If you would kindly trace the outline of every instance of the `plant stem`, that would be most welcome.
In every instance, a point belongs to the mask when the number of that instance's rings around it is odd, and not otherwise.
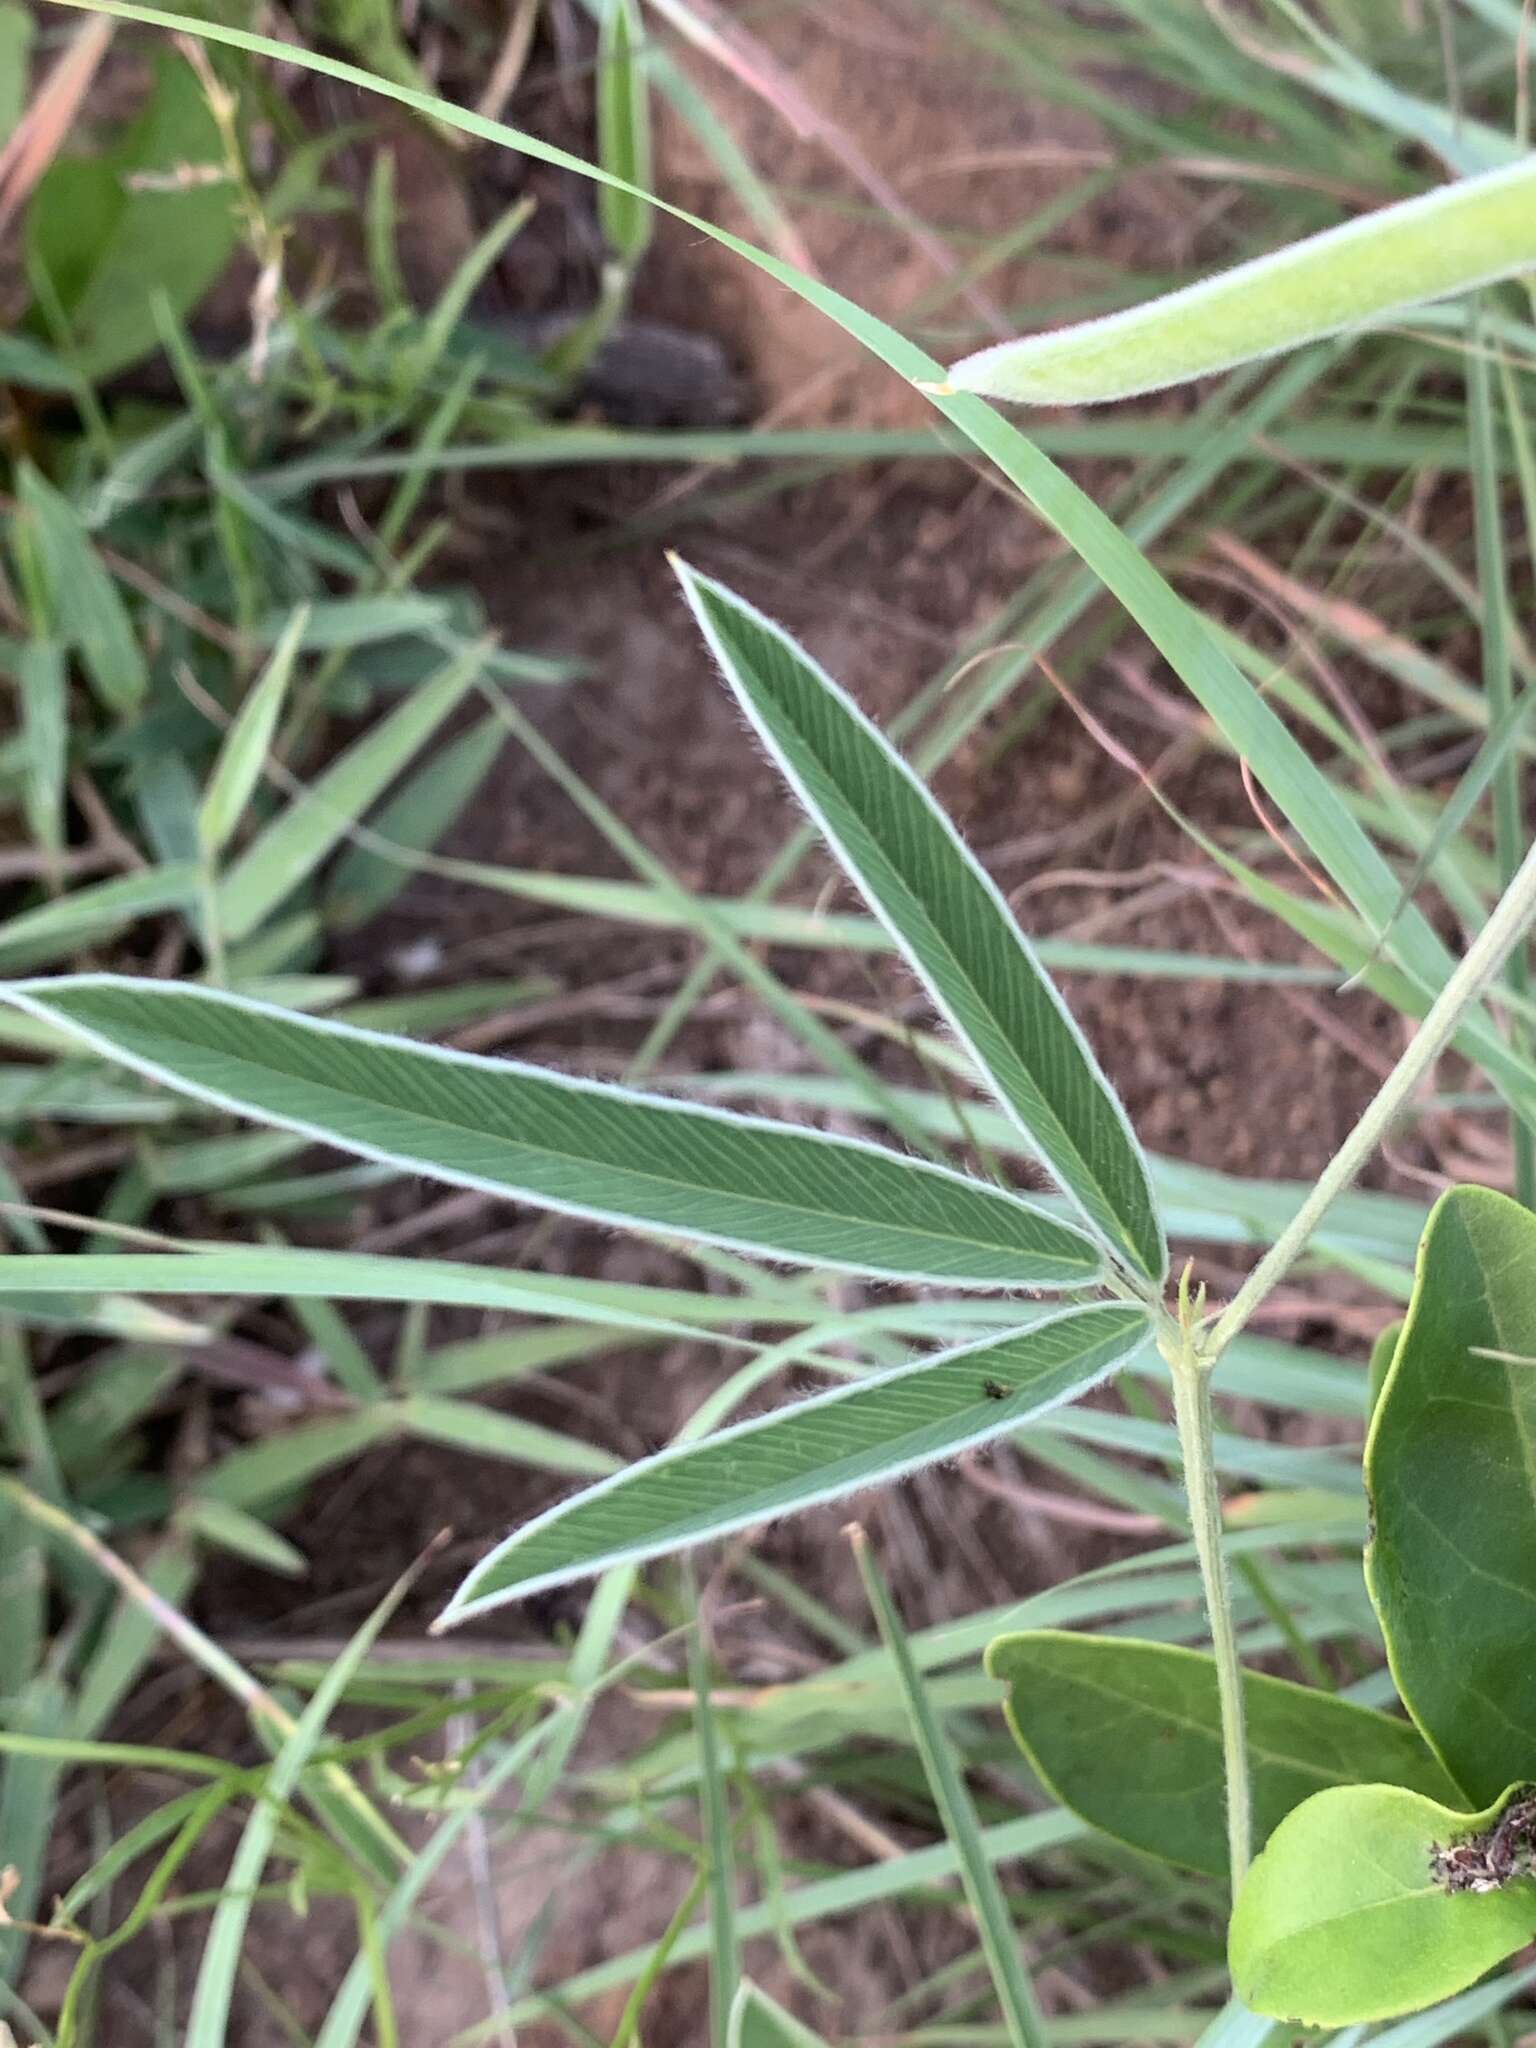
[[[1171,1371],[1175,1412],[1192,1533],[1199,1562],[1218,1683],[1226,1797],[1227,1828],[1231,1884],[1235,1895],[1248,1868],[1251,1832],[1251,1799],[1246,1750],[1243,1678],[1234,1629],[1230,1584],[1223,1544],[1223,1518],[1212,1448],[1213,1424],[1209,1364],[1197,1357],[1188,1326],[1172,1333],[1164,1352]]]
[[[1483,609],[1481,629],[1483,682],[1491,721],[1508,717],[1514,702],[1509,594],[1504,553],[1504,522],[1489,342],[1479,306],[1474,300],[1469,319],[1468,383],[1477,574]],[[1511,744],[1495,771],[1493,794],[1495,853],[1501,886],[1507,887],[1517,870],[1524,837],[1521,759]],[[1536,1143],[1528,1117],[1515,1110],[1511,1118],[1515,1194],[1526,1207],[1536,1209]],[[1530,991],[1530,962],[1523,942],[1512,949],[1506,971],[1509,988],[1520,996]],[[1509,1036],[1516,1050],[1529,1055],[1529,1033],[1525,1020],[1516,1015],[1510,1019]]]
[[[1390,1124],[1455,1035],[1464,1016],[1498,974],[1536,911],[1536,847],[1534,843],[1484,926],[1431,1005],[1412,1040],[1295,1215],[1209,1331],[1202,1354],[1207,1366],[1213,1364],[1291,1267],[1333,1201],[1348,1188],[1370,1158]]]

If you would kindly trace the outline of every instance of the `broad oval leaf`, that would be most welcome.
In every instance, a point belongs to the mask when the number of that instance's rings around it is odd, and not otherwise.
[[[1133,396],[1230,368],[1505,277],[1536,262],[1536,156],[1524,155],[1508,167],[1440,186],[1429,193],[1378,210],[1138,307],[1054,331],[994,345],[953,365],[944,387],[1026,404],[1083,404]]]
[[[988,1648],[987,1669],[1010,1686],[1005,1712],[1019,1745],[1049,1791],[1091,1824],[1140,1851],[1185,1867],[1225,1877],[1228,1865],[1219,1702],[1214,1662],[1204,1653],[1165,1644],[1041,1629],[999,1638]],[[1256,1841],[1263,1842],[1293,1808],[1326,1787],[1379,1779],[1450,1802],[1459,1796],[1455,1785],[1411,1725],[1320,1691],[1252,1671],[1244,1671],[1244,1696]]]
[[[1374,1413],[1364,1464],[1375,1529],[1365,1567],[1400,1696],[1469,1799],[1485,1802],[1514,1780],[1536,1774],[1536,1662],[1530,1655],[1536,1611],[1536,1215],[1492,1190],[1464,1186],[1446,1193],[1433,1209],[1420,1244],[1413,1299]]]
[[[873,1486],[1022,1427],[1124,1365],[1149,1335],[1148,1316],[1134,1305],[1104,1304],[1054,1314],[1007,1338],[959,1347],[731,1427],[699,1442],[669,1448],[533,1519],[488,1555],[467,1578],[435,1626],[449,1627],[511,1600],[624,1563],[640,1562]]]
[[[1123,1266],[1160,1286],[1168,1257],[1143,1156],[1123,1110],[1072,1017],[995,887],[922,782],[854,703],[784,632],[719,584],[677,563],[681,583],[724,675],[798,797],[1034,1148]]]
[[[1279,1826],[1241,1886],[1229,1930],[1229,1961],[1236,1991],[1254,2011],[1299,2025],[1336,2026],[1364,2023],[1411,2012],[1455,1994],[1530,1941],[1536,1930],[1536,1881],[1522,1877],[1488,1892],[1448,1891],[1435,1869],[1436,1853],[1490,1829],[1505,1801],[1469,1816],[1408,1790],[1376,1784],[1324,1790],[1298,1808]]]
[[[0,986],[0,998],[70,1031],[108,1057],[205,1102],[407,1170],[552,1208],[802,1263],[959,1286],[1043,1288],[1091,1285],[1099,1272],[1097,1252],[1084,1235],[1021,1199],[979,1181],[857,1141],[668,1101],[507,1061],[474,1056],[293,1014],[214,990],[83,975]]]

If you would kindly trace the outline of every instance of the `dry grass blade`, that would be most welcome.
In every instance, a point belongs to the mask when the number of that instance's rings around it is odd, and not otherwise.
[[[77,29],[0,154],[0,235],[7,231],[16,214],[75,127],[84,100],[114,34],[115,23],[107,17],[91,17]]]

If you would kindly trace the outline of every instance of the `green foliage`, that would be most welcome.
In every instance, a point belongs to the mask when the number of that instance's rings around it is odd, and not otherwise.
[[[1008,1684],[1008,1721],[1032,1766],[1052,1793],[1097,1827],[1147,1854],[1219,1877],[1228,1872],[1217,1672],[1211,1657],[1173,1645],[1046,1630],[998,1638],[987,1650],[987,1669]],[[1248,1670],[1243,1678],[1256,1842],[1261,1845],[1292,1810],[1323,1788],[1377,1779],[1450,1803],[1458,1788],[1409,1724],[1322,1691]]]
[[[286,277],[252,364],[204,362],[185,320],[237,237],[261,265],[324,187],[330,137],[300,144],[272,121],[279,162],[241,162],[264,59],[369,82],[303,42],[174,20],[224,47],[236,117],[216,121],[193,69],[169,60],[131,133],[92,156],[61,158],[30,208],[27,332],[0,339],[0,374],[30,394],[67,395],[25,443],[9,535],[16,683],[0,790],[37,857],[0,927],[0,1861],[16,1861],[9,1911],[41,1910],[44,1850],[66,1769],[144,1770],[191,1788],[128,1825],[62,1904],[84,1935],[60,2043],[91,2038],[95,1979],[117,1947],[185,1919],[187,1858],[232,1814],[243,1829],[216,1903],[191,2038],[229,2039],[248,1914],[312,1896],[343,1900],[363,1932],[316,2038],[326,2048],[398,2036],[388,1961],[406,1931],[459,1952],[431,1906],[435,1878],[468,1835],[477,1860],[565,1784],[572,1863],[611,1840],[670,1860],[679,1900],[665,1936],[550,1983],[536,1927],[512,1973],[486,1956],[504,2006],[478,2030],[577,2025],[584,2002],[618,1993],[628,2040],[667,1970],[705,1958],[733,2048],[812,2048],[819,2038],[738,1974],[747,1941],[777,1942],[780,1962],[814,1996],[796,1930],[887,1902],[947,1912],[962,1885],[979,1943],[880,2022],[893,2039],[1039,2036],[1028,1964],[1127,1939],[1166,1957],[1157,1987],[1104,1998],[1094,2038],[1275,2048],[1268,2016],[1349,2026],[1446,1998],[1523,1945],[1536,1921],[1525,1809],[1505,1789],[1532,1777],[1533,1719],[1517,1646],[1529,1636],[1531,1216],[1488,1190],[1458,1189],[1434,1211],[1411,1279],[1411,1199],[1348,1193],[1329,1167],[1323,1200],[1145,1155],[1046,970],[1330,985],[1335,965],[1412,1020],[1433,1012],[1478,1078],[1394,1071],[1361,1127],[1349,1172],[1396,1121],[1511,1106],[1518,1133],[1536,1096],[1519,951],[1489,1005],[1441,935],[1521,934],[1533,897],[1520,861],[1535,677],[1519,626],[1536,483],[1524,418],[1536,343],[1525,300],[1490,294],[1204,395],[1180,417],[1048,423],[1028,439],[969,393],[932,392],[950,428],[1067,542],[956,650],[903,720],[914,767],[775,625],[685,570],[684,587],[728,683],[874,917],[778,899],[798,837],[760,889],[735,898],[685,888],[555,755],[509,692],[561,680],[562,664],[495,646],[472,599],[423,589],[409,540],[430,476],[555,461],[941,456],[954,444],[906,434],[625,435],[538,416],[613,332],[653,214],[647,123],[654,90],[696,134],[722,136],[661,43],[641,48],[638,8],[598,4],[599,220],[611,261],[597,305],[546,362],[476,329],[468,301],[526,215],[515,207],[418,312],[400,287],[392,181],[376,176],[368,211],[381,317],[342,331]],[[950,33],[1025,87],[1087,109],[1129,164],[1227,165],[1246,195],[1215,234],[1260,256],[1175,300],[1009,345],[1009,375],[1064,364],[1105,396],[1374,319],[1528,253],[1530,160],[1508,131],[1521,11],[1476,0],[1437,38],[1402,31],[1401,9],[1273,8],[1258,42],[1199,0],[1107,0],[1117,59],[1148,91],[1105,92],[1102,22],[1041,0],[946,11]],[[1317,953],[1295,964],[1127,943],[1030,945],[923,779],[970,736],[1035,730],[1045,698],[1014,699],[1043,655],[1071,682],[1115,651],[1123,625],[1107,591],[1204,712],[1180,744],[1240,759],[1327,901],[1263,871],[1268,847],[1242,825],[1200,848]],[[471,1571],[445,1620],[601,1572],[576,1643],[504,1654],[480,1634],[463,1645],[321,1646],[245,1673],[189,1617],[199,1557],[220,1549],[278,1575],[303,1571],[304,1491],[407,1442],[597,1484],[524,1524]],[[733,1543],[721,1568],[791,1609],[818,1652],[759,1686],[694,1621],[698,1598],[670,1551],[1017,1438],[1067,1511],[1134,1517],[1153,1545],[999,1610],[905,1632],[871,1564],[876,1632],[855,1626]],[[359,999],[326,954],[417,873],[578,914],[689,933],[701,962],[647,1040],[642,1066],[673,1049],[665,1098],[419,1044],[554,990],[523,975]],[[288,1243],[419,1176],[644,1230],[688,1251],[709,1287],[633,1284]],[[1268,1249],[1258,1290],[1334,1268],[1401,1308],[1364,1361],[1305,1355],[1206,1314],[1192,1285],[1161,1302],[1166,1241]],[[493,1402],[596,1357],[604,1404],[670,1342],[715,1342],[722,1374],[674,1443],[627,1463]],[[502,751],[526,749],[622,863],[614,875],[529,874],[432,852]],[[892,1087],[764,948],[896,948],[959,1043],[871,1011],[863,1032],[904,1048],[923,1087]],[[249,1716],[254,1764],[100,1740],[164,1635]],[[1405,704],[1368,735],[1235,605],[1199,612],[1183,568],[1208,532],[1268,573],[1357,701]],[[910,381],[981,340],[959,290],[911,312],[909,333],[704,221],[695,228],[760,266]],[[794,1076],[677,1071],[692,1005],[723,966],[829,1071]],[[435,98],[397,21],[371,4],[327,6],[317,23],[444,129],[590,168],[524,132]],[[72,1254],[29,1197],[33,1169],[103,1133],[116,1149],[79,1199],[96,1206]],[[283,1369],[257,1440],[230,1445],[199,1373],[253,1351]],[[864,1864],[784,1867],[779,1803],[813,1793],[855,1842],[878,1839]],[[1250,1781],[1262,1847],[1231,1919],[1231,2003],[1218,2016],[1228,1818]],[[1508,1974],[1384,2039],[1427,2046],[1488,2025],[1529,1978]],[[684,1101],[776,1098],[797,1114],[859,1118],[932,1158]],[[605,1686],[622,1684],[646,1729],[632,1755],[589,1763],[577,1746]],[[172,408],[120,406],[103,381],[164,343],[183,396]],[[1360,1485],[1337,1424],[1373,1414],[1371,1609],[1359,1585]],[[1410,496],[1416,471],[1471,481],[1471,550]],[[109,825],[125,871],[77,878],[77,791]],[[1032,323],[1115,310],[1148,280],[1092,273],[1092,291],[1029,311]],[[730,137],[719,159],[777,249],[794,231]],[[380,489],[368,530],[333,526],[306,493],[341,479]],[[31,20],[0,2],[0,136]],[[1045,457],[1111,457],[1126,481],[1101,503]],[[1113,185],[1113,164],[1024,225],[1043,238]],[[509,1312],[522,1320],[442,1342],[428,1308]],[[1211,1413],[1207,1383],[1323,1428]],[[832,1375],[830,1390],[751,1413],[786,1370]],[[968,285],[1015,247],[1012,234],[967,247]],[[1427,193],[1417,147],[1437,149],[1464,182]],[[1044,1806],[1004,1746],[992,1670]],[[998,1162],[1031,1159],[1049,1194],[1015,1192]],[[1179,1395],[1183,1459],[1160,1402],[1163,1359]],[[632,1596],[644,1603],[646,1642],[616,1652]],[[368,1733],[324,1733],[334,1708],[366,1707]],[[1017,1886],[1016,1859],[1050,1856],[1050,1885]],[[1475,352],[1465,416],[1447,355]],[[391,1357],[378,1307],[410,1310]],[[14,1972],[21,1931],[0,1928],[0,1963]],[[339,1170],[305,1156],[313,1141],[352,1159]]]
[[[1064,1004],[1037,962],[997,891],[925,789],[841,690],[782,632],[721,586],[679,565],[684,589],[727,680],[808,811],[1034,1149],[1122,1264],[1144,1281],[1160,1284],[1168,1261],[1140,1153],[1125,1116]]]
[[[1481,1814],[1456,1811],[1406,1789],[1381,1785],[1356,1785],[1320,1792],[1283,1821],[1254,1866],[1234,1912],[1230,1935],[1230,1961],[1237,1992],[1254,2011],[1304,2026],[1332,2026],[1393,2017],[1450,1997],[1529,1942],[1536,1919],[1536,1882],[1523,1876],[1487,1893],[1450,1892],[1434,1868],[1440,1851],[1493,1828],[1506,1801],[1501,1798]]]
[[[1536,1612],[1536,1496],[1529,1450],[1536,1427],[1536,1216],[1490,1189],[1458,1188],[1445,1195],[1433,1210],[1420,1248],[1413,1300],[1375,1413],[1364,1465],[1376,1530],[1367,1552],[1367,1575],[1403,1701],[1470,1800],[1482,1803],[1536,1770],[1536,1678],[1521,1650]]]
[[[75,508],[27,461],[18,473],[19,512],[10,534],[22,581],[33,597],[35,630],[45,647],[58,643],[74,648],[105,710],[123,716],[139,709],[149,689],[149,672],[117,585],[104,567]]]
[[[1068,1287],[1093,1283],[1098,1263],[1088,1239],[1021,1197],[867,1144],[678,1103],[314,1020],[192,986],[162,987],[104,976],[10,985],[2,997],[154,1081],[398,1168],[562,1210],[800,1261],[971,1286]]]
[[[743,1981],[731,2010],[726,2048],[825,2048],[822,2040],[781,2008],[759,1988]]]
[[[1373,321],[1394,318],[1431,300],[1515,274],[1536,261],[1536,166],[1527,158],[1480,177],[1455,181],[1224,273],[1172,296],[1080,327],[995,346],[958,363],[948,372],[949,387],[1018,403],[1077,404],[1132,396],[1226,369]]]
[[[140,117],[104,152],[89,156],[60,156],[43,177],[27,212],[26,254],[41,330],[63,344],[75,372],[92,381],[109,378],[160,346],[164,314],[179,318],[193,309],[223,270],[237,242],[239,227],[235,192],[221,132],[191,64],[168,54],[157,61],[154,93]]]
[[[1146,1315],[1135,1307],[1105,1304],[1046,1316],[1018,1335],[942,1353],[646,1459],[527,1523],[472,1571],[441,1620],[446,1626],[542,1588],[703,1541],[868,1487],[1016,1430],[1095,1384],[1129,1360],[1149,1335]]]
[[[643,29],[637,0],[605,0],[600,21],[596,105],[598,162],[625,185],[646,193],[654,188],[650,124],[650,88],[645,66]],[[609,185],[599,193],[599,218],[609,251],[618,262],[631,270],[642,258],[651,239],[654,216],[650,203]]]

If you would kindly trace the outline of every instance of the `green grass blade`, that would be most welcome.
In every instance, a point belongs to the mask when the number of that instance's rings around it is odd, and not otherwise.
[[[324,894],[329,922],[351,929],[379,914],[412,878],[418,854],[432,848],[472,801],[505,745],[505,733],[495,717],[487,717],[449,742],[407,780],[370,821],[367,840],[347,847],[328,877]],[[394,860],[377,850],[381,840],[402,851]]]
[[[742,1981],[729,2015],[726,2048],[826,2048],[826,2043],[786,2012],[751,1982]]]
[[[272,1572],[292,1578],[305,1577],[309,1565],[301,1552],[264,1522],[232,1503],[211,1496],[187,1498],[177,1513],[176,1522],[183,1531]]]
[[[25,111],[29,66],[36,26],[28,9],[18,0],[4,0],[0,7],[0,145],[7,143]]]
[[[711,2048],[727,2048],[729,2021],[740,1976],[740,1958],[736,1924],[738,1907],[730,1812],[720,1729],[711,1694],[711,1677],[705,1623],[699,1611],[697,1581],[690,1562],[683,1567],[687,1604],[696,1620],[688,1635],[688,1675],[694,1703],[694,1730],[697,1743],[700,1827],[705,1859],[702,1875],[707,1896],[711,1944],[709,2006]]]
[[[996,887],[974,859],[924,785],[839,687],[783,632],[722,586],[678,563],[683,589],[733,690],[799,798],[931,993],[936,1003],[1042,1158],[1120,1261],[1144,1281],[1161,1284],[1168,1257],[1142,1156],[1124,1112],[1060,997],[1033,954]]]
[[[627,186],[650,190],[653,184],[649,94],[649,84],[643,59],[643,32],[636,0],[606,0],[599,26],[596,109],[599,162]],[[648,204],[611,185],[599,192],[599,220],[609,252],[629,270],[644,254],[651,238],[654,213]]]
[[[962,1346],[733,1426],[702,1442],[673,1446],[537,1517],[487,1556],[461,1586],[437,1626],[451,1626],[534,1591],[702,1542],[893,1478],[1020,1428],[1125,1364],[1147,1338],[1145,1312],[1129,1305],[1109,1304],[1061,1312],[1008,1337]]]
[[[264,768],[308,616],[307,607],[299,606],[260,675],[253,684],[223,742],[199,809],[199,832],[203,845],[213,854],[222,850],[234,833]]]
[[[629,1224],[802,1263],[966,1286],[1079,1287],[1096,1279],[1099,1261],[1089,1239],[1018,1196],[868,1144],[653,1098],[524,1066],[388,1038],[201,989],[87,976],[0,987],[0,998],[72,1031],[98,1052],[198,1099],[407,1171],[607,1222]]]
[[[198,869],[189,862],[169,863],[82,886],[57,899],[0,923],[0,970],[40,967],[110,936],[139,917],[187,908],[195,901],[199,883]]]
[[[20,795],[32,839],[47,853],[56,857],[63,849],[65,836],[65,786],[68,744],[67,672],[61,643],[53,638],[32,638],[18,651],[15,674],[26,763]]]
[[[53,1827],[60,1765],[50,1759],[17,1753],[7,1756],[0,1767],[0,1840],[5,1846],[6,1864],[16,1869],[17,1882],[6,1898],[7,1918],[0,1922],[0,1983],[10,1982],[18,1972],[28,1940],[24,1929],[14,1923],[32,1918],[42,1897],[48,1846]],[[64,1725],[70,1706],[58,1680],[41,1675],[16,1688],[6,1707],[6,1726],[17,1733],[40,1733]]]
[[[483,649],[473,648],[447,665],[341,755],[256,838],[223,879],[218,892],[221,925],[230,942],[245,939],[316,868],[458,704],[483,671]],[[296,635],[290,619],[279,636],[280,646],[312,644],[315,612],[311,610]]]
[[[83,667],[101,703],[110,711],[129,714],[140,705],[150,686],[147,666],[118,588],[101,561],[76,510],[30,462],[23,461],[17,475],[18,512],[14,532],[15,545],[25,550],[46,607],[49,633],[77,649]]]
[[[1492,733],[1516,711],[1512,655],[1512,621],[1505,556],[1505,517],[1496,462],[1497,418],[1486,339],[1480,316],[1475,312],[1470,322],[1467,376],[1473,467],[1474,528],[1478,588],[1481,601],[1482,674]],[[1507,888],[1519,866],[1525,849],[1522,764],[1513,747],[1504,747],[1493,780],[1494,841],[1500,888]],[[1515,1195],[1528,1207],[1536,1206],[1536,1148],[1528,1121],[1517,1115],[1512,1120]],[[1523,940],[1511,952],[1504,972],[1508,986],[1520,996],[1530,992],[1529,944]],[[1529,1035],[1523,1024],[1515,1025],[1516,1048],[1525,1049]],[[1526,697],[1536,697],[1536,684],[1527,684]]]
[[[907,1895],[921,1896],[926,1889],[958,1874],[958,1857],[948,1841],[786,1889],[781,1906],[791,1925],[799,1927]],[[554,1987],[519,1998],[505,2016],[513,2024],[531,2024],[633,1981],[645,1967],[652,1951],[649,1947],[605,1959]],[[991,1863],[1050,1852],[1079,1843],[1088,1831],[1074,1817],[1052,1810],[993,1825],[982,1832],[983,1849]],[[737,1919],[742,1941],[775,1933],[776,1905],[765,1901],[744,1907]],[[674,1966],[698,1960],[708,1952],[708,1929],[696,1924],[680,1937],[669,1958]]]
[[[405,1399],[395,1410],[403,1427],[424,1438],[483,1456],[500,1458],[559,1473],[587,1477],[611,1473],[619,1462],[612,1454],[567,1434],[468,1402],[420,1392]]]
[[[464,1263],[299,1249],[236,1248],[143,1254],[16,1254],[0,1257],[0,1300],[15,1314],[18,1301],[91,1291],[204,1296],[214,1294],[256,1299],[305,1297],[380,1303],[422,1303],[561,1317],[657,1335],[694,1336],[700,1328],[754,1321],[776,1324],[806,1322],[821,1312],[815,1302],[796,1302],[779,1293],[718,1295],[530,1273],[508,1273]],[[203,1335],[195,1326],[180,1326],[184,1342],[188,1331]]]
[[[255,1891],[268,1860],[282,1815],[338,1701],[370,1648],[411,1587],[421,1563],[402,1576],[329,1669],[274,1758],[260,1798],[248,1820],[225,1881],[203,1951],[185,2038],[186,2048],[225,2048],[232,1997]]]
[[[872,1556],[862,1529],[854,1537],[857,1560],[881,1638],[890,1653],[927,1781],[948,1838],[957,1852],[965,1891],[975,1917],[989,1971],[1002,2011],[1009,2048],[1045,2048],[1045,2026],[1019,1950],[1018,1938],[998,1877],[984,1851],[979,1820],[963,1777],[918,1668],[896,1609]]]

